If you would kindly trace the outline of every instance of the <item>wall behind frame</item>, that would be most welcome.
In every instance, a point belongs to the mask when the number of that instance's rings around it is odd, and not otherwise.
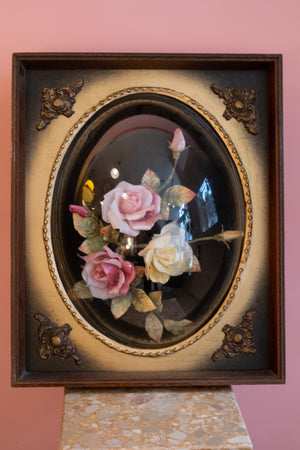
[[[1,257],[0,284],[1,288],[0,341],[1,368],[0,379],[1,404],[0,411],[0,442],[6,450],[50,450],[58,448],[63,395],[62,388],[10,389],[10,245],[9,241],[10,225],[10,137],[11,117],[10,113],[11,57],[12,52],[49,52],[53,51],[112,52],[277,53],[283,53],[284,122],[286,271],[286,323],[287,383],[283,386],[242,386],[234,388],[255,449],[260,450],[286,448],[296,450],[299,445],[297,422],[299,415],[296,401],[300,393],[298,380],[300,375],[299,350],[299,329],[298,318],[300,313],[298,256],[300,252],[299,230],[300,226],[298,169],[300,156],[298,144],[300,85],[300,33],[298,23],[300,8],[296,0],[288,0],[284,3],[278,0],[253,0],[251,4],[234,0],[211,2],[168,0],[110,0],[90,0],[86,2],[52,0],[51,5],[32,0],[25,2],[13,0],[2,5],[0,21],[0,66],[1,70],[0,87],[1,109],[0,117],[1,159],[0,195],[2,211],[0,225]]]

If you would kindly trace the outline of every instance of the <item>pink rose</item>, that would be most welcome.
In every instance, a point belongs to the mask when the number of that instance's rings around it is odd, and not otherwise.
[[[74,205],[69,205],[69,210],[71,213],[75,213],[84,218],[87,217],[88,213],[88,209],[82,206]]]
[[[82,257],[86,263],[82,272],[82,278],[86,283],[94,297],[105,300],[106,299],[128,294],[128,292],[130,283],[135,279],[135,273],[134,264],[128,261],[124,261],[120,255],[112,251],[109,247],[105,246],[103,252],[91,253]]]
[[[169,147],[172,151],[174,159],[178,159],[180,155],[180,153],[186,149],[185,139],[181,129],[177,128],[174,133],[172,142],[170,143]]]
[[[141,230],[150,230],[156,221],[162,217],[159,215],[161,199],[160,196],[153,191],[152,188],[146,185],[135,185],[122,181],[112,190],[105,195],[102,204],[102,214],[103,220],[111,224],[114,229],[118,229],[123,233],[133,236],[137,236]]]

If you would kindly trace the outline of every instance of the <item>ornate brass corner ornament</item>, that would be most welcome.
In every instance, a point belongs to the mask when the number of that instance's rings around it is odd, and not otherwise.
[[[256,114],[254,106],[255,98],[256,93],[254,89],[245,89],[241,90],[236,88],[228,88],[220,89],[216,84],[212,84],[211,89],[215,94],[224,99],[224,103],[226,107],[225,111],[223,115],[225,119],[230,120],[233,116],[238,122],[242,122],[244,126],[248,132],[254,135],[258,135],[258,132],[254,125],[256,118]]]
[[[222,330],[225,335],[222,345],[211,357],[214,362],[222,356],[229,358],[239,355],[254,354],[256,351],[255,345],[255,341],[253,335],[253,325],[252,316],[257,312],[253,309],[251,309],[245,313],[240,324],[235,327],[229,325],[225,325]]]
[[[81,359],[75,347],[73,347],[72,343],[69,337],[69,335],[72,329],[69,324],[65,324],[61,326],[58,326],[52,322],[45,316],[42,314],[35,314],[34,318],[40,321],[40,325],[38,329],[38,333],[40,345],[38,349],[40,357],[44,359],[49,359],[55,356],[57,356],[62,359],[73,358],[76,364],[79,365],[81,364]]]
[[[82,79],[79,79],[69,86],[64,86],[60,88],[42,88],[42,96],[41,100],[42,104],[40,116],[41,116],[41,120],[36,127],[39,131],[45,128],[49,124],[51,120],[56,118],[60,115],[65,115],[63,116],[68,117],[73,116],[74,112],[72,109],[73,105],[75,102],[75,97],[82,87],[84,83]]]

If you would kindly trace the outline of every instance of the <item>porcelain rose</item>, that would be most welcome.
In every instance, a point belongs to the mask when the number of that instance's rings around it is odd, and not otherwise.
[[[130,283],[135,279],[135,271],[133,263],[126,261],[118,254],[112,251],[109,247],[105,246],[103,252],[91,253],[82,257],[86,263],[82,272],[82,277],[94,297],[105,300],[109,298],[113,298],[118,296],[125,295],[128,293]]]
[[[122,232],[134,237],[138,235],[141,230],[150,230],[159,218],[161,200],[160,196],[153,191],[151,187],[142,185],[135,185],[122,181],[112,190],[105,195],[102,204],[102,214],[103,220],[111,224],[114,229],[118,229]]]
[[[186,149],[186,145],[184,136],[180,128],[177,128],[174,133],[172,142],[169,145],[169,147],[172,151],[174,159],[178,159],[182,151],[184,151]]]
[[[193,252],[191,247],[185,240],[185,231],[173,222],[163,227],[159,235],[155,235],[146,247],[146,248],[139,252],[139,256],[144,257],[145,267],[145,272],[147,279],[164,284],[168,281],[171,276],[177,276],[189,270],[189,268],[193,266]],[[194,271],[200,271],[200,267],[199,265],[195,268],[194,266]]]

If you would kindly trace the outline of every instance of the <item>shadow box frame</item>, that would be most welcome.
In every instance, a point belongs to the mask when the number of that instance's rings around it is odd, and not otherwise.
[[[245,384],[268,384],[285,383],[284,342],[283,209],[282,55],[240,54],[134,54],[58,53],[18,53],[13,55],[12,96],[12,219],[11,223],[12,355],[12,386],[116,387],[121,386],[191,386]],[[211,317],[189,336],[174,344],[140,348],[99,332],[93,318],[88,322],[76,309],[76,301],[69,298],[57,280],[64,269],[60,262],[61,242],[57,243],[55,257],[51,254],[57,238],[55,213],[54,194],[63,186],[57,173],[73,162],[71,149],[83,138],[84,146],[96,130],[87,128],[96,116],[102,120],[117,103],[125,105],[140,98],[155,103],[157,95],[164,102],[179,102],[187,113],[202,119],[225,144],[243,184],[244,232],[238,268],[232,277],[233,281],[218,308],[211,313]],[[171,113],[173,123],[180,124],[180,112]],[[229,246],[225,238],[226,232],[218,231],[224,242],[218,242],[218,246]],[[74,184],[70,175],[69,187]]]

